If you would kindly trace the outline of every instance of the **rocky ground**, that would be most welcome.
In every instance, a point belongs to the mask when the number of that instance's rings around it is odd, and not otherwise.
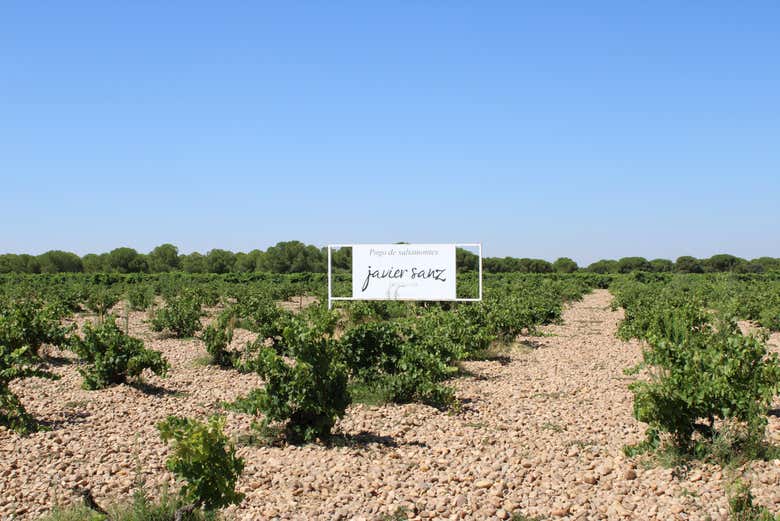
[[[529,345],[496,360],[463,363],[467,375],[454,381],[463,409],[445,413],[423,405],[352,406],[338,428],[340,433],[334,446],[310,445],[298,447],[241,446],[239,452],[247,464],[238,487],[247,494],[242,505],[225,510],[227,517],[242,520],[267,519],[379,519],[402,508],[414,519],[506,519],[517,511],[529,517],[572,519],[725,519],[727,514],[726,472],[715,466],[696,465],[687,470],[652,467],[623,457],[622,446],[642,440],[644,427],[632,418],[628,376],[622,370],[639,360],[641,348],[637,342],[622,342],[613,336],[622,313],[610,311],[610,293],[600,290],[567,308],[563,324],[545,328],[545,336],[521,339]],[[219,410],[219,402],[241,396],[261,383],[257,377],[202,365],[205,350],[201,341],[168,339],[149,331],[141,313],[129,315],[130,333],[145,339],[148,347],[163,351],[173,366],[168,378],[149,377],[145,387],[120,386],[99,392],[80,389],[80,377],[66,354],[54,370],[63,377],[58,381],[29,379],[14,387],[31,413],[49,423],[53,430],[22,437],[0,430],[0,519],[35,519],[52,507],[74,501],[72,486],[89,486],[100,504],[127,498],[141,481],[151,491],[174,481],[163,465],[168,449],[160,440],[154,425],[171,413],[204,418]],[[742,469],[759,503],[780,512],[780,460],[753,463]],[[228,412],[228,429],[234,437],[249,431],[250,417]],[[768,436],[780,443],[780,418],[771,417]],[[239,332],[234,342],[238,346],[253,338],[249,332]],[[780,337],[776,334],[770,341],[780,350]]]

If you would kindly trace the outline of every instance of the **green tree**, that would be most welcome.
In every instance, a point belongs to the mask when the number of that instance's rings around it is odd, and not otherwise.
[[[108,271],[113,271],[121,273],[137,273],[146,272],[148,268],[145,256],[141,255],[134,249],[127,247],[121,247],[115,249],[108,253],[106,260],[106,267]]]
[[[4,254],[0,256],[0,273],[40,273],[40,265],[36,257],[26,254]]]
[[[36,257],[28,254],[19,254],[19,261],[21,266],[22,272],[27,273],[40,273],[41,270],[39,261]]]
[[[658,258],[650,261],[649,260],[650,270],[654,272],[670,272],[674,271],[674,264],[671,260]]]
[[[505,264],[502,259],[494,257],[487,257],[483,259],[483,270],[490,273],[499,273],[504,272]]]
[[[764,272],[775,271],[780,271],[780,259],[768,257],[760,257],[751,261],[751,263],[756,264],[762,266]]]
[[[178,270],[180,266],[180,261],[178,253],[178,248],[172,244],[166,243],[156,247],[148,254],[147,259],[149,267],[149,271],[153,273],[168,272]]]
[[[602,259],[591,264],[585,269],[590,272],[602,274],[611,273],[618,273],[618,265],[617,261],[613,260]]]
[[[2,254],[0,257],[0,273],[19,273],[22,271],[17,268],[19,268],[18,255],[12,254]]]
[[[734,267],[733,271],[737,273],[764,273],[765,269],[762,264],[754,261],[750,261],[748,262],[744,262],[739,264]]]
[[[229,251],[220,249],[211,249],[205,257],[206,270],[210,273],[214,273],[221,274],[233,271],[236,260],[235,254]]]
[[[40,265],[41,272],[46,273],[77,272],[83,271],[83,266],[80,257],[74,253],[57,250],[50,250],[38,256],[38,261]]]
[[[650,271],[651,267],[648,261],[643,257],[625,257],[617,260],[617,268],[619,273],[630,273],[636,271]]]
[[[691,256],[681,256],[676,260],[675,265],[675,271],[682,273],[702,273],[704,270],[701,261]]]
[[[351,271],[352,267],[352,248],[348,247],[336,249],[332,253],[332,258],[333,268],[336,269]]]
[[[250,259],[248,254],[243,252],[235,252],[235,260],[232,271],[238,273],[248,273],[254,271],[254,262]]]
[[[529,273],[552,273],[554,269],[551,263],[545,260],[541,259],[522,259],[525,269]]]
[[[272,272],[279,273],[320,272],[324,272],[326,268],[326,260],[321,250],[311,245],[308,246],[299,241],[288,241],[286,242],[280,242],[266,251],[263,264],[265,269]]]
[[[252,249],[247,255],[247,257],[249,264],[252,268],[250,271],[257,272],[262,270],[263,259],[266,253],[258,249]]]
[[[571,259],[567,257],[561,257],[556,260],[553,264],[554,270],[559,273],[572,273],[577,271],[578,267],[577,263]]]
[[[706,270],[710,272],[725,272],[734,271],[736,267],[747,262],[743,259],[729,254],[718,254],[704,260],[703,264]]]
[[[510,273],[514,272],[527,273],[550,273],[554,271],[552,264],[547,261],[540,259],[506,257],[502,258],[483,258],[483,268],[486,272],[497,273]]]
[[[460,272],[477,271],[478,269],[479,256],[472,252],[463,248],[456,248],[456,261],[457,271]]]
[[[204,273],[207,271],[205,259],[201,254],[197,252],[192,253],[181,257],[181,265],[183,270],[188,273]]]
[[[233,272],[245,273],[256,272],[262,270],[262,259],[265,253],[258,249],[255,249],[247,253],[239,252],[235,254],[235,262],[233,268]]]
[[[82,259],[83,271],[87,273],[98,273],[107,271],[107,260],[108,254],[104,253],[99,255],[97,254],[91,253],[85,255]]]

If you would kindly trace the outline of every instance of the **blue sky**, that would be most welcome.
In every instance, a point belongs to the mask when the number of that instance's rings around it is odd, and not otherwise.
[[[19,2],[0,5],[0,251],[38,253],[50,249],[100,253],[124,244],[145,252],[164,241],[177,244],[182,252],[219,247],[245,251],[292,239],[320,245],[330,242],[484,242],[485,255],[554,258],[567,255],[584,265],[600,258],[706,256],[723,251],[746,257],[780,256],[780,7],[777,2],[459,2]]]

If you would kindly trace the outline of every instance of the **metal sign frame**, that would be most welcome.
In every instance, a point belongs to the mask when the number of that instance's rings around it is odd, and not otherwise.
[[[378,301],[382,300],[397,301],[419,301],[420,299],[409,298],[387,299],[377,299],[346,297],[336,297],[332,295],[332,249],[351,248],[360,244],[354,243],[352,244],[329,244],[327,247],[327,254],[328,302],[328,309],[332,309],[333,302],[338,301],[346,301],[371,300]],[[483,266],[482,243],[455,243],[454,247],[476,247],[478,250],[478,298],[465,298],[441,299],[436,301],[459,302],[478,302],[482,301],[483,293]]]

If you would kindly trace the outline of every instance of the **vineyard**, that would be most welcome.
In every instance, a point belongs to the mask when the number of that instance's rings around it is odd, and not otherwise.
[[[348,302],[327,310],[326,281],[323,273],[170,273],[7,273],[0,276],[0,513],[2,519],[476,519],[674,519],[771,519],[780,509],[780,332],[780,273],[682,273],[637,271],[632,273],[492,273],[485,275],[483,303]],[[477,294],[475,272],[458,273],[458,295]],[[336,273],[334,294],[348,294],[352,283],[347,272]]]
[[[780,159],[780,1],[746,2],[257,2],[36,2],[13,0],[0,4],[0,223],[0,521],[780,521]]]

